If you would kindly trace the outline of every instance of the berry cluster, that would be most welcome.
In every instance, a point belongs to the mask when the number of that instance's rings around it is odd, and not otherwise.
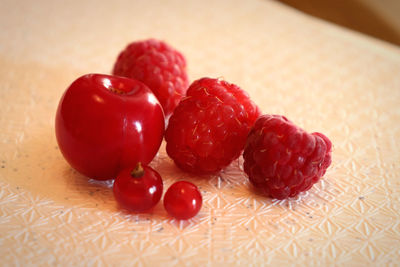
[[[202,78],[195,81],[189,86],[186,70],[186,60],[181,53],[162,41],[151,39],[131,43],[120,53],[114,66],[113,75],[97,74],[84,75],[73,82],[61,98],[56,115],[56,136],[61,151],[70,165],[83,174],[92,178],[102,180],[115,178],[113,189],[115,198],[122,208],[135,212],[147,212],[160,201],[163,191],[163,182],[160,173],[148,166],[158,151],[165,133],[166,150],[177,166],[186,171],[196,174],[210,174],[219,172],[243,153],[244,170],[253,186],[266,196],[279,199],[293,197],[311,188],[325,173],[331,162],[331,141],[321,133],[309,134],[284,117],[277,115],[261,115],[261,111],[245,91],[236,85],[220,79]],[[173,184],[164,194],[164,207],[171,216],[178,219],[189,219],[198,213],[202,204],[202,196],[195,185],[186,181],[180,181]],[[165,130],[165,116],[171,116]]]
[[[244,158],[244,170],[248,175],[251,183],[264,194],[279,199],[283,199],[296,196],[301,192],[308,190],[324,175],[326,170],[331,163],[331,149],[332,145],[329,139],[321,133],[314,133],[310,134],[295,125],[284,116],[272,115],[263,115],[258,118],[248,136],[243,156]]]
[[[113,74],[135,79],[140,81],[147,85],[153,92],[163,107],[166,117],[171,113],[185,94],[188,84],[188,79],[186,71],[186,60],[182,54],[164,42],[153,39],[143,41],[139,41],[129,44],[119,55],[113,69]]]
[[[219,79],[202,78],[192,83],[187,92],[186,96],[180,103],[169,120],[169,124],[165,136],[167,144],[167,153],[175,162],[182,169],[190,172],[200,174],[215,173],[228,165],[235,159],[239,157],[244,146],[246,138],[251,126],[260,114],[258,107],[252,102],[246,92],[235,85]]]

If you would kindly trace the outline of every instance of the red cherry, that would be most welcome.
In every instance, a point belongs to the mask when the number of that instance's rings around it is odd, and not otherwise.
[[[139,163],[134,169],[128,168],[122,170],[114,181],[113,190],[115,198],[122,207],[130,211],[137,212],[144,212],[155,206],[160,200],[163,190],[163,183],[160,175],[153,169],[147,166],[143,166]]]
[[[162,108],[154,95],[147,86],[140,82],[132,79],[108,75],[94,74],[89,74],[81,77],[72,83],[61,98],[56,115],[56,137],[62,154],[72,167],[81,173],[93,179],[103,180],[114,178],[120,170],[134,165],[140,162],[147,164],[154,158],[160,146],[164,131],[164,118]]]
[[[173,217],[177,219],[183,220],[188,219],[196,215],[199,211],[202,205],[202,197],[196,185],[186,181],[179,181],[170,186],[164,196],[164,206],[167,212]]]

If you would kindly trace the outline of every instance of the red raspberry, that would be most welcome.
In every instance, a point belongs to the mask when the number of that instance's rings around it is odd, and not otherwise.
[[[264,194],[273,198],[279,199],[283,199],[296,196],[301,192],[308,190],[324,175],[331,162],[331,142],[327,137],[320,133],[314,133],[310,134],[295,125],[284,116],[274,115],[263,115],[258,118],[248,136],[243,156],[244,158],[244,170],[247,174],[251,183]]]
[[[182,54],[167,44],[161,41],[153,39],[134,42],[128,45],[119,55],[113,69],[113,74],[135,79],[145,83],[151,89],[158,99],[164,110],[166,116],[170,114],[178,104],[180,99],[184,96],[188,85],[188,79],[186,71],[186,60]]]
[[[216,172],[228,165],[241,154],[250,128],[256,119],[260,114],[258,107],[252,102],[246,92],[237,86],[219,79],[203,78],[192,83],[187,92],[187,96],[181,101],[171,116],[165,137],[167,142],[167,153],[181,169],[194,173],[203,174]]]

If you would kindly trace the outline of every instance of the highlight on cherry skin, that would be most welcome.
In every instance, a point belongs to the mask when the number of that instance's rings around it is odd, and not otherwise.
[[[197,186],[192,183],[185,181],[178,181],[169,187],[167,191],[164,196],[164,206],[168,214],[175,218],[180,220],[184,220],[189,219],[195,216],[200,211],[202,204],[202,196],[197,187]]]
[[[101,180],[114,179],[122,169],[134,166],[139,162],[145,165],[151,162],[158,151],[162,141],[165,127],[164,113],[160,104],[149,88],[137,80],[117,76],[98,74],[87,74],[74,81],[66,90],[59,103],[56,115],[55,128],[58,145],[64,157],[71,166],[82,174],[90,178]]]
[[[142,166],[140,162],[133,168],[126,168],[119,173],[114,182],[113,189],[114,196],[121,207],[133,212],[139,213],[148,211],[158,203],[162,195],[163,189],[163,182],[161,177],[157,171],[148,166]]]

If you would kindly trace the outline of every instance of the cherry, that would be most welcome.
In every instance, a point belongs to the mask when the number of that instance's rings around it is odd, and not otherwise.
[[[82,174],[93,179],[104,180],[115,178],[122,169],[134,166],[139,162],[146,164],[150,163],[155,156],[162,142],[164,131],[164,117],[162,108],[155,96],[146,85],[133,79],[101,74],[88,74],[77,79],[67,89],[61,99],[57,110],[55,127],[57,141],[61,152],[70,165]]]
[[[115,198],[120,205],[122,207],[130,211],[137,212],[144,212],[155,206],[160,200],[163,190],[163,182],[160,175],[155,170],[150,167],[141,165],[139,162],[134,169],[130,168],[123,169],[118,175],[114,182],[113,189]]]
[[[164,206],[167,212],[173,217],[177,219],[183,220],[188,219],[196,215],[199,211],[202,205],[202,197],[196,185],[186,181],[179,181],[170,186],[164,196]]]

